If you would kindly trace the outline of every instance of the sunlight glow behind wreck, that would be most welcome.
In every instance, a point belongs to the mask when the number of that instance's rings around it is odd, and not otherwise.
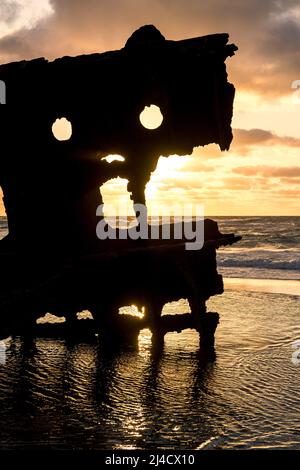
[[[149,106],[146,106],[140,115],[140,121],[143,126],[147,129],[152,130],[156,129],[160,127],[163,121],[163,116],[159,107],[153,104]]]
[[[100,159],[103,160],[109,163],[111,163],[115,161],[124,162],[125,160],[126,159],[122,156],[117,154],[111,154],[104,157]]]
[[[66,141],[70,139],[72,135],[72,125],[70,121],[69,122],[66,118],[62,118],[60,119],[56,119],[52,126],[52,132],[55,138],[59,141]]]

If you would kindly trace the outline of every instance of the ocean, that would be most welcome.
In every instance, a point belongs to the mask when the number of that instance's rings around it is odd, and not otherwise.
[[[243,236],[242,240],[231,248],[220,249],[218,252],[218,264],[220,271],[226,277],[270,279],[293,279],[300,280],[300,217],[215,217],[214,220],[218,221],[221,231],[225,233],[234,232]]]
[[[150,331],[141,331],[137,345],[127,350],[110,352],[102,348],[100,336],[88,341],[76,341],[39,338],[29,344],[18,338],[8,338],[2,342],[2,359],[0,363],[0,449],[116,449],[300,449],[300,353],[298,357],[300,334],[300,217],[214,217],[223,233],[233,232],[243,236],[243,240],[234,246],[220,249],[218,253],[219,270],[225,278],[225,293],[208,300],[208,310],[220,312],[220,322],[216,335],[216,361],[204,365],[198,353],[198,336],[191,330],[166,335],[164,348],[159,350],[152,348]],[[182,300],[165,305],[164,313],[185,313],[190,309],[187,300]],[[0,222],[0,236],[7,232],[6,221],[2,218]]]

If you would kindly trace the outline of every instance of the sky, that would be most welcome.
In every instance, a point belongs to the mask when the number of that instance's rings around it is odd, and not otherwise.
[[[221,152],[216,145],[195,148],[192,156],[162,156],[145,191],[150,209],[157,204],[168,206],[174,199],[195,203],[204,203],[205,215],[300,215],[300,10],[299,0],[120,0],[1,0],[0,5],[0,63],[44,56],[50,60],[60,56],[99,52],[121,48],[134,30],[145,24],[154,24],[167,39],[181,39],[220,32],[229,32],[231,41],[239,46],[236,56],[227,60],[229,81],[237,87],[233,121],[234,139],[229,152]],[[128,198],[124,192],[127,186],[123,180],[107,183],[101,192],[107,202],[116,197]],[[4,211],[0,201],[0,215]]]

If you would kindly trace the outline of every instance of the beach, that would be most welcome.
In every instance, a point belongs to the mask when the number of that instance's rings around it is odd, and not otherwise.
[[[260,279],[230,278],[224,278],[224,284],[225,290],[238,290],[248,292],[259,292],[291,295],[300,296],[300,281],[296,280],[290,280],[268,279]]]
[[[78,340],[39,338],[28,344],[19,338],[8,338],[2,342],[5,346],[5,359],[0,366],[0,417],[2,425],[0,432],[0,448],[11,449],[113,449],[300,449],[300,382],[296,340],[300,341],[299,295],[299,218],[230,218],[218,220],[221,231],[244,232],[242,242],[233,248],[219,250],[218,259],[220,271],[224,276],[225,293],[208,300],[208,310],[220,313],[220,322],[216,334],[216,361],[204,364],[199,355],[198,335],[192,330],[166,334],[164,348],[159,350],[152,347],[150,330],[141,331],[137,346],[121,351],[108,351],[102,346],[100,336],[89,340]],[[185,313],[190,309],[187,301],[183,299],[166,305],[163,313]]]

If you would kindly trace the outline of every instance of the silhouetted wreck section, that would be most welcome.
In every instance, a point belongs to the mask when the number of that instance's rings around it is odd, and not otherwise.
[[[88,323],[89,333],[103,330],[105,339],[114,344],[124,341],[134,341],[142,328],[150,328],[156,339],[162,339],[167,332],[193,328],[200,332],[201,346],[211,349],[214,344],[214,334],[219,318],[218,313],[207,313],[205,303],[211,296],[224,293],[222,276],[217,273],[216,249],[222,246],[231,245],[241,239],[233,234],[221,234],[215,221],[205,219],[205,241],[202,250],[186,251],[184,242],[176,240],[138,241],[108,241],[105,251],[70,259],[60,266],[43,266],[43,261],[28,264],[29,260],[27,254],[22,257],[10,255],[3,257],[1,273],[7,273],[1,282],[2,290],[0,294],[2,332],[18,335],[30,332],[47,334],[44,326],[34,325],[37,319],[49,312],[67,319],[67,325],[52,326],[48,331],[52,336],[55,331],[60,334],[68,332],[74,334],[84,332]],[[192,312],[185,315],[173,315],[161,316],[163,307],[167,302],[187,298]],[[124,305],[133,305],[147,308],[143,319],[119,314],[119,308]],[[90,311],[94,318],[93,324],[86,320],[75,321],[77,313],[84,310]],[[7,288],[3,290],[3,284],[6,280]]]
[[[225,59],[234,54],[236,46],[228,44],[228,34],[221,34],[180,41],[167,41],[154,26],[145,26],[134,33],[122,50],[76,57],[65,57],[49,62],[43,58],[0,66],[0,79],[6,83],[7,106],[1,106],[0,115],[2,148],[0,164],[0,183],[4,193],[11,237],[18,238],[19,243],[47,246],[48,250],[62,246],[62,252],[87,239],[87,247],[95,240],[96,208],[100,202],[98,185],[117,175],[129,180],[129,189],[135,202],[144,202],[144,189],[160,155],[190,155],[195,146],[217,143],[223,151],[229,148],[232,138],[231,124],[234,88],[227,80]],[[164,117],[162,125],[156,130],[144,129],[139,120],[139,114],[150,103],[159,106]],[[60,142],[54,138],[51,128],[56,119],[64,116],[72,123],[73,133],[70,141]],[[99,158],[109,154],[119,154],[125,157],[125,162],[109,164]]]
[[[128,179],[133,201],[143,203],[145,186],[161,155],[191,154],[194,147],[215,143],[223,150],[228,150],[232,139],[231,123],[235,88],[227,80],[225,61],[238,49],[228,42],[228,34],[219,34],[179,41],[166,40],[154,26],[148,25],[137,30],[128,40],[124,48],[117,51],[73,57],[63,57],[50,62],[43,58],[0,65],[0,78],[6,85],[6,105],[0,107],[1,144],[0,179],[9,226],[9,235],[0,243],[1,263],[0,297],[1,323],[9,327],[21,325],[47,311],[54,313],[77,312],[82,309],[90,309],[100,326],[108,331],[119,329],[120,317],[106,314],[126,299],[142,296],[152,312],[147,321],[153,330],[163,332],[176,328],[176,320],[183,328],[185,321],[170,319],[160,320],[160,308],[167,301],[186,296],[194,306],[186,325],[193,325],[199,330],[206,329],[205,299],[222,291],[222,281],[216,270],[216,248],[220,245],[234,243],[238,239],[232,234],[222,236],[210,220],[206,222],[206,243],[201,251],[188,253],[179,242],[130,241],[113,243],[96,240],[95,232],[97,223],[96,210],[101,201],[99,186],[110,178],[119,176]],[[159,106],[164,118],[162,125],[156,130],[144,129],[138,117],[145,107],[152,104]],[[52,132],[52,124],[63,116],[72,123],[72,137],[67,141],[57,141]],[[109,164],[101,159],[110,154],[121,154],[126,161]]]

